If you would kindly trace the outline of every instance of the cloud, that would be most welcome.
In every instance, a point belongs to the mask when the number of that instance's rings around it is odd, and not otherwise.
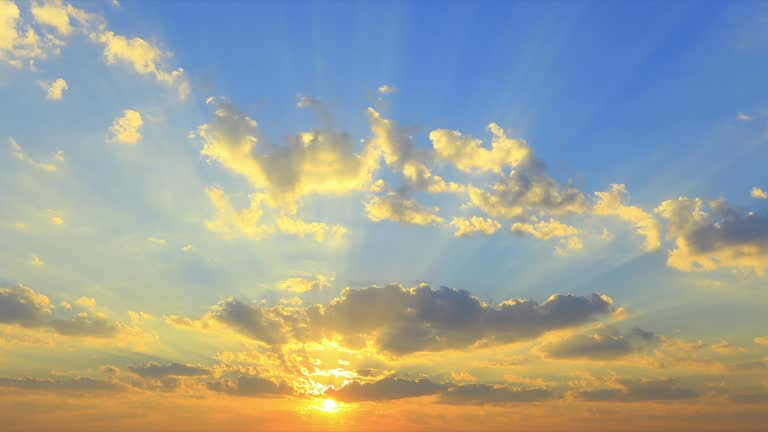
[[[575,227],[563,223],[551,217],[549,221],[540,221],[535,224],[521,223],[513,223],[510,230],[515,233],[527,234],[539,239],[546,240],[555,237],[567,237],[579,235],[580,231]]]
[[[396,87],[388,85],[383,85],[379,87],[378,88],[378,92],[382,94],[391,94],[397,92],[398,90]]]
[[[491,192],[470,186],[468,190],[470,201],[473,205],[492,217],[501,218],[512,218],[517,217],[529,211],[558,215],[574,213],[583,213],[589,208],[586,198],[582,192],[572,185],[561,185],[538,169],[534,169],[526,171],[513,170],[508,176],[504,177],[491,186]]]
[[[382,154],[386,164],[400,172],[409,185],[422,190],[426,190],[432,193],[455,192],[464,191],[464,185],[445,181],[442,177],[434,175],[427,164],[433,156],[425,151],[418,149],[409,133],[396,125],[393,121],[384,118],[372,108],[368,108],[368,117],[372,135],[368,144],[370,149],[374,152]]]
[[[54,172],[58,170],[58,164],[64,160],[63,152],[60,150],[50,156],[51,162],[40,162],[33,159],[23,152],[23,148],[19,145],[15,139],[11,137],[8,141],[13,153],[18,160],[25,162],[34,168],[49,172]]]
[[[18,6],[13,1],[2,1],[0,5],[0,61],[4,61],[12,66],[20,68],[26,65],[31,69],[36,69],[35,65],[37,60],[45,60],[48,56],[59,54],[63,42],[51,35],[42,36],[29,25],[24,25]]]
[[[91,34],[91,39],[104,45],[104,56],[108,64],[122,63],[128,65],[138,74],[152,76],[159,82],[177,90],[179,98],[185,99],[190,91],[190,86],[183,68],[172,70],[168,69],[163,60],[171,55],[161,50],[155,46],[140,38],[136,37],[130,39],[109,31]]]
[[[542,388],[514,388],[506,386],[495,386],[487,384],[473,384],[459,385],[451,383],[441,384],[435,383],[428,379],[422,378],[413,380],[395,377],[387,377],[376,381],[370,382],[351,381],[339,389],[327,389],[323,395],[344,402],[384,401],[438,395],[437,402],[442,404],[461,405],[499,405],[503,404],[546,401],[558,397],[552,391]]]
[[[148,362],[146,363],[128,366],[128,370],[143,378],[152,379],[157,379],[169,377],[195,377],[208,376],[212,375],[212,371],[206,368],[184,364],[176,363],[171,363],[164,365],[154,362]]]
[[[302,277],[294,277],[284,280],[277,284],[277,288],[284,291],[299,293],[305,293],[311,291],[320,290],[318,291],[324,290],[330,287],[330,283],[333,281],[333,277],[327,277],[323,275],[316,275],[313,279]]]
[[[466,385],[451,386],[441,393],[438,399],[438,403],[457,405],[500,405],[516,403],[525,403],[546,401],[558,398],[558,395],[550,389],[542,388],[517,388],[506,386],[498,386],[486,384],[464,384]]]
[[[433,144],[436,159],[453,163],[459,170],[467,172],[492,172],[500,175],[504,174],[503,167],[514,168],[530,159],[531,153],[529,146],[525,141],[507,137],[503,129],[494,123],[489,123],[488,130],[492,133],[491,150],[481,147],[482,141],[456,131],[441,129],[431,131],[429,137]]]
[[[643,380],[619,379],[615,381],[615,387],[577,392],[577,397],[584,400],[593,402],[600,401],[632,402],[647,401],[664,401],[687,400],[694,399],[699,396],[695,390],[677,386],[675,382],[671,380]]]
[[[442,223],[443,219],[436,214],[439,210],[438,206],[431,209],[423,208],[414,200],[397,193],[391,192],[381,196],[374,196],[368,202],[364,203],[367,216],[372,222],[378,222],[386,220],[398,222],[403,224],[418,225],[429,225]]]
[[[270,397],[290,395],[294,393],[294,389],[284,381],[278,381],[257,376],[242,375],[235,381],[227,378],[217,381],[208,383],[209,390],[228,394],[236,396],[257,397]]]
[[[339,246],[343,244],[347,230],[344,226],[338,225],[330,226],[324,223],[318,222],[306,222],[299,218],[284,216],[280,216],[277,220],[277,226],[284,233],[302,238],[309,235],[315,241],[319,243],[327,242],[331,246]]]
[[[738,113],[737,115],[737,119],[741,121],[750,121],[754,119],[754,117],[748,114],[742,113]]]
[[[494,234],[501,228],[501,224],[495,220],[488,218],[484,218],[476,216],[472,216],[471,218],[453,218],[450,225],[456,227],[455,237],[470,237],[479,234],[483,234],[489,236]]]
[[[265,199],[263,194],[251,194],[249,207],[241,209],[234,209],[228,197],[221,188],[208,188],[206,191],[211,202],[216,210],[215,218],[205,220],[205,225],[209,231],[220,234],[225,238],[232,238],[241,236],[258,240],[266,237],[275,231],[274,226],[259,224],[263,214],[262,203]]]
[[[82,377],[66,379],[15,378],[0,377],[0,387],[37,391],[58,392],[93,393],[94,392],[112,392],[125,390],[125,386],[117,382],[101,380],[87,377]]]
[[[559,359],[611,360],[624,357],[645,348],[658,344],[659,340],[653,333],[634,327],[628,334],[622,334],[613,327],[603,327],[591,335],[578,334],[566,337],[556,342],[545,345],[541,348],[549,357]]]
[[[131,335],[140,333],[139,329],[125,326],[118,322],[109,320],[104,314],[92,311],[79,313],[69,319],[54,318],[52,315],[55,308],[50,302],[48,297],[22,285],[0,287],[0,323],[7,324],[16,324],[29,328],[36,328],[53,330],[60,335],[99,338],[108,338],[118,336],[122,334]],[[95,299],[83,297],[75,303],[81,306],[85,305],[91,309],[95,308]]]
[[[30,10],[34,20],[38,23],[46,26],[53,27],[59,35],[68,36],[76,29],[83,29],[100,19],[95,16],[64,2],[61,0],[45,0],[41,2],[34,1]],[[73,19],[77,26],[73,26]]]
[[[710,271],[721,268],[736,268],[752,270],[759,274],[763,273],[768,263],[768,217],[751,212],[742,211],[729,207],[724,200],[718,200],[706,202],[700,198],[690,199],[686,197],[665,201],[654,211],[667,221],[669,236],[675,240],[676,249],[669,251],[667,265],[682,271]]]
[[[200,328],[204,325],[194,323],[218,322],[251,339],[275,346],[294,341],[305,342],[340,337],[342,343],[353,346],[366,338],[380,350],[397,356],[420,351],[437,351],[467,347],[477,343],[498,344],[534,338],[548,331],[584,324],[614,310],[612,300],[604,295],[594,294],[588,297],[568,295],[553,295],[543,303],[514,299],[505,301],[495,307],[488,306],[467,292],[444,287],[434,290],[427,285],[409,289],[396,285],[359,289],[345,289],[340,297],[327,304],[308,307],[265,306],[228,297],[214,305],[209,314],[199,321],[174,317],[173,325]]]
[[[559,245],[555,247],[555,255],[560,256],[564,256],[568,255],[572,251],[577,251],[583,249],[583,240],[579,237],[570,237],[566,238],[562,238],[559,243]]]
[[[147,238],[148,241],[156,245],[162,246],[166,246],[168,242],[167,241],[167,240],[160,238],[151,236]]]
[[[50,316],[54,307],[50,302],[47,296],[38,293],[28,287],[21,285],[6,287],[0,287],[0,322],[5,323],[12,323],[30,325],[40,322]]]
[[[40,257],[36,255],[32,255],[30,260],[31,264],[37,267],[40,267],[44,265],[44,262]]]
[[[62,99],[64,91],[69,88],[67,83],[63,78],[58,78],[52,82],[42,81],[39,82],[39,85],[46,91],[48,100],[58,101]]]
[[[143,124],[143,119],[141,115],[138,111],[128,109],[123,111],[123,116],[116,119],[113,123],[110,129],[111,136],[111,140],[115,142],[127,144],[136,144],[142,139],[142,135],[139,131]]]
[[[615,216],[634,225],[637,233],[645,237],[645,243],[644,248],[649,251],[657,250],[661,246],[660,237],[660,229],[659,224],[652,214],[645,212],[642,208],[635,206],[628,206],[623,203],[628,193],[625,184],[612,184],[610,191],[602,192],[594,192],[598,199],[593,208],[593,213],[597,215],[606,216]]]
[[[768,336],[764,336],[760,337],[755,337],[753,341],[755,342],[753,343],[764,345],[768,345]]]
[[[213,121],[198,127],[197,134],[204,142],[200,153],[231,171],[246,177],[254,188],[265,195],[267,204],[274,207],[279,205],[285,211],[291,213],[295,211],[301,198],[311,194],[341,195],[356,191],[367,190],[371,184],[373,172],[378,168],[377,152],[366,145],[358,155],[352,138],[349,134],[336,132],[328,128],[299,133],[288,138],[287,145],[276,146],[262,142],[256,121],[242,114],[229,102],[212,100],[208,102],[216,107]]]
[[[752,198],[759,199],[768,199],[768,192],[758,187],[753,187],[750,194]]]
[[[388,377],[377,381],[371,382],[365,382],[353,381],[339,389],[330,389],[325,392],[324,395],[338,401],[349,402],[380,401],[392,400],[433,395],[439,392],[444,387],[425,378],[414,380]]]

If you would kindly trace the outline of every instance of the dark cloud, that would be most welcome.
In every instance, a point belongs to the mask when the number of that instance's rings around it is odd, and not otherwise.
[[[283,381],[277,381],[270,379],[257,376],[241,375],[236,381],[226,378],[216,381],[208,383],[208,388],[212,391],[224,393],[237,396],[256,397],[269,397],[290,395],[294,394],[294,390],[290,385]]]
[[[147,363],[129,366],[128,370],[143,378],[156,379],[168,377],[190,377],[209,376],[213,373],[210,369],[178,363],[171,363],[164,365],[154,362],[147,362]]]
[[[622,379],[616,381],[617,388],[610,388],[600,389],[578,392],[577,395],[581,399],[589,401],[624,401],[628,402],[639,401],[662,401],[689,400],[698,397],[698,393],[694,390],[677,386],[675,382],[671,380],[638,380]]]
[[[516,388],[505,386],[496,386],[485,384],[478,384],[458,385],[454,383],[435,383],[425,378],[412,380],[403,378],[388,377],[372,382],[362,382],[354,381],[338,389],[329,389],[324,394],[336,400],[348,402],[379,401],[438,395],[438,403],[461,405],[489,405],[543,401],[553,399],[558,396],[549,389],[539,388]]]
[[[6,287],[0,287],[0,323],[17,324],[31,328],[47,328],[65,336],[81,336],[106,338],[115,336],[126,328],[118,322],[109,320],[102,314],[91,312],[82,312],[70,319],[51,319],[52,312],[55,307],[51,305],[48,297],[22,285]]]
[[[675,200],[664,201],[655,211],[667,220],[670,236],[675,238],[677,249],[670,251],[668,265],[686,271],[708,271],[723,267],[749,268],[762,272],[768,265],[768,216],[749,211],[732,208],[722,199],[706,202],[699,198],[693,199],[682,197]]]
[[[122,328],[121,324],[107,319],[103,316],[93,313],[83,312],[69,320],[54,320],[46,322],[44,326],[50,328],[63,335],[68,336],[112,337],[118,334]]]
[[[57,392],[61,391],[86,393],[97,392],[106,392],[123,390],[125,386],[119,383],[95,379],[87,377],[83,377],[67,379],[49,379],[27,378],[0,378],[0,387],[28,390]]]
[[[571,184],[560,184],[546,174],[543,165],[539,163],[522,170],[515,170],[494,184],[489,191],[474,188],[470,188],[469,195],[473,204],[490,216],[502,218],[516,217],[530,211],[544,212],[556,215],[575,213],[583,213],[589,209],[589,202],[583,192]]]
[[[326,391],[325,395],[336,400],[348,402],[375,401],[390,400],[432,395],[440,391],[444,387],[427,379],[410,380],[401,378],[385,378],[377,381],[368,383],[352,382],[337,390],[331,389]]]
[[[399,285],[359,289],[345,289],[340,297],[325,305],[317,305],[307,308],[267,307],[230,298],[223,300],[213,307],[211,316],[246,336],[273,345],[293,339],[301,341],[316,340],[326,336],[341,335],[348,343],[368,337],[374,337],[379,348],[392,354],[401,355],[419,351],[436,351],[470,346],[481,341],[489,343],[504,343],[536,337],[547,331],[583,324],[613,310],[612,299],[599,294],[584,297],[571,295],[554,295],[542,303],[523,300],[508,300],[495,307],[488,306],[466,291],[444,287],[433,289],[427,285],[406,289]]]
[[[576,358],[600,360],[606,360],[620,358],[649,346],[657,345],[659,338],[651,332],[646,331],[636,327],[626,334],[622,334],[613,327],[605,327],[591,335],[580,334],[567,337],[555,343],[546,345],[542,348],[551,358]]]
[[[0,323],[13,323],[25,325],[33,325],[47,318],[51,313],[51,305],[47,297],[36,292],[30,288],[20,285],[12,286],[0,287]]]
[[[496,386],[485,384],[468,384],[450,387],[441,393],[438,402],[444,404],[467,405],[493,405],[517,403],[524,403],[545,401],[557,398],[559,396],[549,389],[543,388],[517,388],[506,386]]]

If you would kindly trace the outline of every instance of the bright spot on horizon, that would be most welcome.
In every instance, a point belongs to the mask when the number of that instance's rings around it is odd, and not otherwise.
[[[339,405],[335,400],[331,399],[325,399],[324,401],[323,399],[321,406],[318,408],[322,411],[329,413],[335,413],[339,411]]]

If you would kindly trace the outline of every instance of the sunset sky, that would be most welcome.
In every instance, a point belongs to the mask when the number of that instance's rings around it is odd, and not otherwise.
[[[0,428],[4,431],[391,431],[395,430],[624,431],[763,431],[768,415],[768,3],[744,1],[609,2],[415,1],[128,1],[0,0]]]

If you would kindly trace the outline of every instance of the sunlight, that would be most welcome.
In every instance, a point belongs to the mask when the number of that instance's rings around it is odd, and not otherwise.
[[[336,413],[340,410],[340,406],[335,400],[331,399],[324,399],[318,408],[318,410],[328,413]]]

